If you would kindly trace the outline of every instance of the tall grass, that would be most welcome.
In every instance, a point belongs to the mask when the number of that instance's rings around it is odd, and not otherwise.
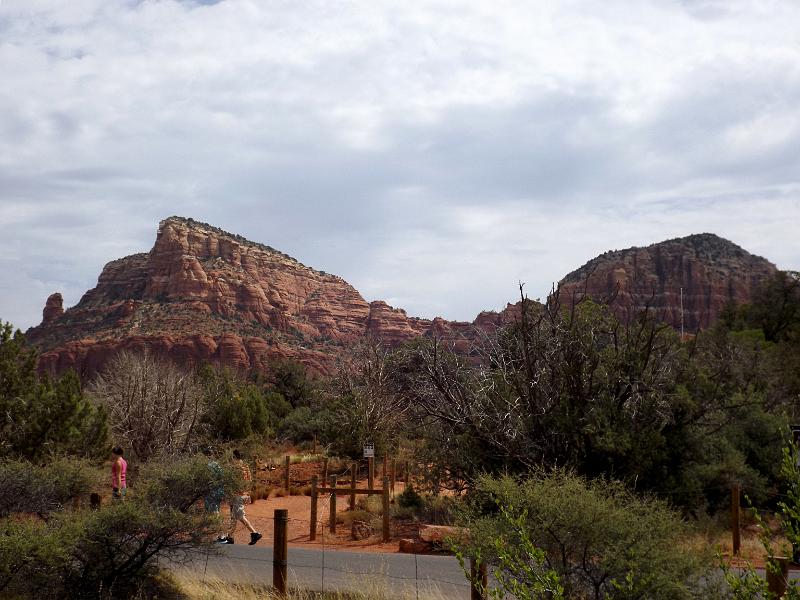
[[[208,579],[204,582],[187,575],[177,577],[178,586],[188,600],[354,600],[409,600],[417,598],[416,591],[413,587],[400,591],[395,587],[389,589],[378,573],[372,578],[359,578],[356,587],[354,578],[354,587],[359,588],[358,592],[322,592],[294,589],[290,588],[286,597],[280,596],[269,586],[230,583],[217,579]],[[445,600],[440,592],[427,589],[420,589],[419,600]]]

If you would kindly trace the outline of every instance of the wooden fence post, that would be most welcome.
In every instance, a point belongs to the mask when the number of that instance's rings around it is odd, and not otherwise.
[[[388,472],[388,456],[383,456],[382,463],[382,477],[384,478],[388,477],[389,473]]]
[[[368,461],[368,489],[374,489],[374,458],[369,456]]]
[[[337,492],[337,476],[333,474],[330,478],[331,486],[332,489],[330,501],[330,529],[331,533],[336,533],[336,524]]]
[[[290,466],[290,456],[286,454],[285,459],[284,485],[285,490],[288,492],[290,487],[290,476],[289,472]]]
[[[768,558],[766,566],[766,574],[768,591],[773,594],[775,598],[782,598],[787,591],[789,570],[789,562],[788,557],[772,556]]]
[[[397,464],[396,458],[392,458],[391,462],[390,475],[391,480],[390,485],[390,489],[393,496],[395,493],[395,489],[397,469],[396,470]]]
[[[486,564],[482,562],[477,563],[475,559],[470,559],[470,576],[471,600],[486,600],[488,587],[488,574]]]
[[[358,463],[354,462],[351,467],[351,489],[353,490],[350,495],[350,510],[354,511],[356,507],[356,496],[355,491],[357,483]]]
[[[731,519],[733,552],[731,553],[735,556],[739,556],[740,551],[741,540],[740,535],[740,486],[738,483],[733,485],[731,496]]]
[[[389,479],[386,475],[383,479],[382,497],[383,501],[382,503],[383,513],[383,542],[390,542],[390,531],[389,484]]]
[[[314,475],[311,480],[311,504],[310,527],[309,541],[315,541],[316,536],[318,509],[318,493],[317,489],[318,485],[318,477]]]
[[[277,594],[285,598],[287,592],[288,542],[288,509],[275,509],[274,514],[274,538],[273,561],[273,585]]]
[[[329,459],[326,457],[323,462],[323,468],[322,479],[323,483],[327,482],[328,480],[328,473]]]

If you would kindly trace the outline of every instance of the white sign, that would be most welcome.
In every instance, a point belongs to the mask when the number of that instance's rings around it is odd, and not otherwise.
[[[364,445],[363,452],[364,459],[365,458],[374,458],[375,453],[374,452],[374,444],[370,442],[369,442]]]

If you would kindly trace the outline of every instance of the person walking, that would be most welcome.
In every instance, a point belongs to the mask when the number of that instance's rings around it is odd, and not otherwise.
[[[234,459],[234,463],[241,471],[243,480],[248,489],[243,490],[231,497],[230,504],[230,517],[231,521],[228,533],[226,537],[226,543],[230,544],[234,543],[234,534],[239,522],[243,523],[250,532],[250,540],[249,545],[254,545],[263,537],[261,533],[257,531],[246,517],[244,506],[246,501],[249,500],[249,490],[252,480],[250,469],[244,461],[241,454],[238,449],[233,450]]]
[[[112,449],[112,497],[116,500],[121,500],[125,498],[127,487],[127,481],[126,477],[127,467],[127,463],[124,457],[124,452],[121,447],[117,446]]]
[[[224,475],[221,467],[214,459],[211,447],[204,447],[202,450],[203,454],[209,459],[207,465],[212,477],[212,484],[207,494],[204,498],[204,508],[206,513],[219,519],[221,503],[224,497],[224,488],[222,482]],[[226,537],[218,533],[216,543],[224,544],[228,543]]]

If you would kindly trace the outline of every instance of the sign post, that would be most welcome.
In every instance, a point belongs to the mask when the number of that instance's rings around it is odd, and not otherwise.
[[[367,458],[368,464],[368,489],[374,489],[374,443],[370,442],[366,442],[363,448],[364,458]]]

